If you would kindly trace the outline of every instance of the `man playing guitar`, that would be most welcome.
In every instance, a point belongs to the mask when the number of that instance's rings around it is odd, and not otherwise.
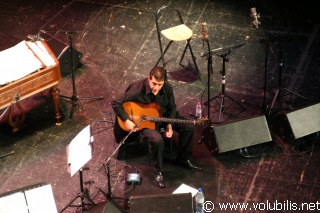
[[[190,125],[195,122],[182,122],[187,120],[176,111],[176,104],[172,86],[167,80],[166,70],[162,67],[154,67],[149,74],[147,78],[130,84],[122,96],[114,99],[111,102],[112,107],[117,116],[116,123],[120,125],[121,128],[115,126],[115,134],[116,142],[119,143],[121,139],[121,134],[117,130],[121,129],[127,131],[136,131],[132,134],[138,134],[139,138],[143,137],[148,139],[149,145],[151,152],[151,163],[155,173],[154,182],[161,188],[165,187],[164,179],[162,174],[163,164],[164,138],[162,137],[172,138],[173,134],[178,133],[179,144],[178,148],[177,159],[176,159],[179,164],[191,169],[201,170],[202,169],[191,162],[192,156],[193,139],[194,125]],[[145,126],[141,128],[137,128],[137,118],[131,113],[136,107],[141,114],[139,119],[149,119],[144,117],[144,113],[148,114],[148,108],[143,107],[144,105],[149,106],[155,106],[156,111],[151,110],[150,112],[158,112],[163,119],[159,120],[163,122],[151,122],[151,126]],[[165,128],[163,135],[158,131],[162,128]]]

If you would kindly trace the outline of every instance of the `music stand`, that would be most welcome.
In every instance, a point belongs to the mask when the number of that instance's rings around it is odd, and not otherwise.
[[[104,98],[102,97],[82,97],[82,98],[77,95],[77,92],[75,83],[75,79],[73,58],[73,41],[72,34],[76,33],[78,32],[66,31],[68,32],[64,32],[68,35],[69,40],[69,44],[70,48],[69,47],[70,57],[70,65],[72,80],[72,85],[73,93],[71,97],[60,95],[60,97],[65,99],[69,99],[71,101],[69,101],[72,105],[71,111],[69,117],[70,121],[73,116],[73,110],[75,109],[73,108],[78,106],[80,102],[80,100],[93,100],[91,101],[101,100]],[[63,32],[65,31],[61,31],[59,32]]]
[[[211,54],[215,54],[223,59],[222,69],[221,74],[222,78],[221,91],[218,95],[210,99],[207,99],[209,100],[203,104],[207,105],[209,108],[210,103],[209,102],[216,99],[221,98],[220,105],[218,122],[220,122],[221,114],[228,108],[235,103],[235,104],[239,105],[242,109],[246,109],[243,106],[231,97],[225,92],[225,88],[226,72],[225,68],[226,66],[226,61],[227,63],[229,59],[226,57],[230,54],[232,49],[235,49],[240,47],[247,43],[245,42],[243,43],[241,43],[218,48],[210,51],[207,53],[202,55],[202,56],[206,56]],[[232,102],[228,107],[225,107],[225,98],[229,98]],[[227,51],[229,52],[218,55],[219,52],[224,52]],[[209,91],[209,87],[208,85],[208,89]]]
[[[80,187],[80,191],[75,198],[68,203],[60,212],[60,213],[64,211],[69,207],[81,207],[81,210],[84,210],[87,206],[91,206],[95,205],[94,201],[90,198],[88,190],[83,187],[84,183],[83,182],[83,167],[92,157],[92,149],[91,145],[94,139],[91,136],[91,126],[89,125],[83,129],[71,142],[66,148],[67,153],[68,165],[68,171],[71,175],[71,177],[77,172],[79,171]],[[72,205],[76,199],[81,198],[81,205]],[[90,202],[86,202],[86,200],[89,201]]]
[[[280,100],[280,98],[289,95],[294,95],[299,97],[305,100],[307,100],[309,99],[305,97],[282,86],[282,77],[283,59],[283,50],[284,46],[288,43],[288,39],[287,39],[283,37],[277,37],[279,38],[274,38],[270,40],[274,42],[278,48],[280,53],[279,58],[279,68],[278,83],[274,98],[273,99],[270,106],[268,114],[270,115],[272,110],[274,109],[274,105],[277,100]],[[281,95],[281,91],[282,93],[284,91],[288,93]]]

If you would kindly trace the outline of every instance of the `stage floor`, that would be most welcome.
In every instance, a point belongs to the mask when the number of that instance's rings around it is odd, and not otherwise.
[[[301,9],[298,4],[284,5],[276,1],[260,1],[253,5],[249,2],[204,0],[198,1],[112,1],[74,1],[64,0],[48,2],[14,0],[9,2],[0,2],[0,17],[1,21],[0,50],[10,48],[31,35],[38,35],[45,39],[60,60],[62,80],[58,87],[61,95],[72,99],[60,97],[60,109],[63,116],[61,126],[55,126],[53,105],[47,90],[21,101],[26,117],[23,127],[14,133],[8,123],[8,115],[4,109],[0,109],[0,194],[11,193],[42,183],[50,184],[58,212],[76,212],[80,208],[69,206],[81,191],[80,185],[83,176],[83,185],[92,201],[103,206],[113,202],[117,209],[130,212],[129,197],[165,195],[170,199],[174,191],[183,183],[195,189],[202,186],[206,201],[211,202],[215,212],[224,212],[222,204],[247,204],[247,210],[241,210],[240,206],[233,212],[271,212],[275,206],[281,210],[302,212],[320,199],[319,164],[320,156],[319,133],[317,129],[318,111],[307,107],[317,106],[320,99],[319,55],[319,21],[311,7]],[[178,64],[184,48],[184,42],[173,43],[166,59],[169,81],[173,85],[179,113],[190,119],[194,119],[196,101],[203,102],[203,114],[213,125],[195,125],[193,160],[204,169],[200,172],[187,169],[169,160],[164,161],[164,173],[166,188],[160,190],[153,181],[152,169],[149,165],[147,146],[140,144],[129,146],[126,160],[122,161],[113,158],[117,147],[113,134],[114,115],[110,103],[113,98],[122,93],[130,83],[146,77],[159,58],[160,53],[154,16],[160,6],[170,3],[179,8],[186,24],[193,30],[192,47],[199,71],[194,65],[189,51],[183,61],[184,67]],[[83,167],[72,176],[67,170],[68,165],[66,148],[85,127],[92,127],[93,145],[92,156]],[[304,137],[294,139],[290,137],[291,123],[301,124],[299,129],[308,134]],[[259,29],[251,25],[250,10],[254,6],[261,15]],[[72,45],[74,52],[75,78],[71,75],[69,51],[64,52],[64,48]],[[140,173],[141,180],[139,184],[127,184],[127,175],[131,173]],[[199,37],[202,21],[207,23],[208,41],[203,42]],[[283,96],[287,88],[294,93],[279,98],[272,104],[278,88]],[[172,19],[173,13],[161,18],[161,24],[167,24]],[[288,123],[285,118],[292,111],[298,118]],[[212,57],[202,57],[208,52],[208,45],[212,51]],[[312,122],[299,118],[312,115]],[[224,110],[220,113],[222,100],[226,101]],[[280,87],[278,80],[280,71],[282,76]],[[86,205],[91,212],[99,212]],[[226,47],[225,51],[219,52],[220,47]],[[1,70],[2,75],[11,70]],[[223,70],[223,58],[227,60]],[[80,197],[74,202],[79,205]],[[87,141],[77,140],[81,144]],[[102,100],[94,99],[102,96]]]

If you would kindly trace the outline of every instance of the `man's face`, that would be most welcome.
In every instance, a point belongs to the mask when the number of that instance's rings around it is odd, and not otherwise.
[[[149,85],[151,89],[153,94],[155,95],[159,94],[158,93],[161,89],[163,87],[164,81],[162,80],[159,81],[154,78],[154,76],[152,76],[151,80],[149,75],[148,79]]]

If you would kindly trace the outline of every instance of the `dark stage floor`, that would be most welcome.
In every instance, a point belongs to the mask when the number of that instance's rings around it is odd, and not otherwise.
[[[234,0],[166,1],[129,1],[99,0],[75,1],[65,0],[55,1],[0,1],[0,51],[4,50],[28,39],[28,35],[39,36],[44,39],[59,58],[62,78],[58,86],[61,95],[76,98],[75,108],[66,98],[60,97],[61,126],[55,125],[53,105],[47,90],[20,101],[26,115],[23,127],[13,133],[8,123],[8,111],[4,108],[0,109],[0,194],[9,194],[36,186],[41,183],[50,184],[58,213],[62,211],[80,192],[80,173],[90,198],[96,204],[111,206],[130,212],[129,200],[133,196],[145,196],[145,201],[153,196],[167,195],[170,205],[160,206],[158,198],[148,202],[168,211],[171,205],[179,204],[170,194],[183,183],[194,188],[203,187],[206,201],[210,201],[215,212],[231,212],[231,205],[225,211],[219,206],[223,203],[238,204],[232,212],[273,212],[274,208],[280,212],[309,212],[319,210],[320,194],[319,146],[320,114],[318,103],[320,99],[319,54],[319,44],[320,38],[318,13],[313,5],[306,2],[283,4],[277,1],[238,1]],[[214,125],[196,125],[193,154],[194,161],[203,168],[202,172],[189,170],[169,161],[165,161],[164,172],[166,188],[160,189],[154,184],[146,146],[137,143],[128,147],[127,159],[123,161],[116,160],[113,155],[117,147],[113,134],[114,115],[109,102],[132,82],[145,77],[156,63],[160,55],[155,19],[155,13],[163,5],[171,3],[179,9],[186,25],[192,29],[194,35],[191,43],[199,71],[194,66],[191,55],[188,51],[183,60],[184,68],[178,64],[184,48],[184,42],[173,43],[166,56],[166,65],[170,82],[174,87],[177,106],[181,114],[193,120],[197,100],[203,102],[203,113]],[[88,125],[92,126],[93,142],[93,156],[80,171],[72,176],[68,173],[66,147]],[[75,87],[73,90],[69,51],[64,51],[71,43],[73,47],[75,71]],[[126,181],[128,173],[138,173],[142,176],[140,184],[128,185]],[[254,6],[261,15],[256,29],[251,23],[250,10]],[[207,23],[208,42],[199,39],[202,21]],[[162,16],[159,22],[164,25],[177,18],[173,12]],[[104,167],[105,162],[109,162],[110,182]],[[10,71],[10,67],[2,68],[0,78]],[[70,207],[63,212],[75,212],[82,208]],[[224,111],[220,112],[222,99],[225,103]],[[248,204],[247,210],[241,209],[240,204]],[[209,45],[212,57],[206,57]],[[103,212],[92,207],[89,212]],[[79,204],[81,200],[77,198],[73,204]],[[282,92],[276,100],[277,90]],[[91,99],[102,96],[102,100]]]

